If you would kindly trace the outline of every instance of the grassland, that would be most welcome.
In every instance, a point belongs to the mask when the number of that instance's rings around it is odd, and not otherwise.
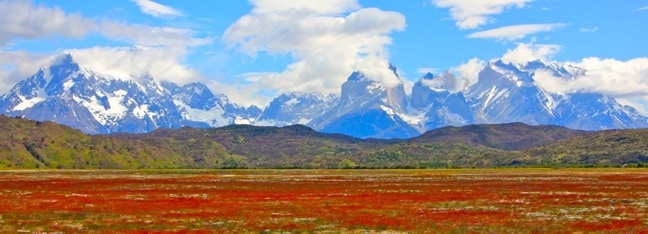
[[[206,233],[219,232],[242,233],[307,232],[340,233],[387,232],[522,233],[635,233],[648,232],[648,169],[438,169],[434,170],[137,170],[133,171],[111,170],[64,170],[0,171],[0,233],[27,232],[63,232],[67,233],[90,232],[187,232]]]

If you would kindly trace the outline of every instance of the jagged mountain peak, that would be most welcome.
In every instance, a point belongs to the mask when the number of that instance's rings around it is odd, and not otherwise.
[[[52,66],[63,66],[76,67],[78,70],[78,64],[74,59],[72,55],[68,53],[66,53],[64,54],[59,56],[55,58],[53,62],[52,61]]]
[[[445,92],[443,91],[452,92],[456,92],[458,86],[456,78],[453,74],[447,71],[437,76],[433,76],[430,72],[420,78],[417,84],[428,88],[437,92]]]
[[[541,70],[544,71],[548,71],[552,73],[554,77],[560,78],[564,80],[572,80],[584,75],[585,75],[586,71],[585,69],[572,65],[572,64],[552,62],[547,62],[540,60],[535,60],[528,63],[524,68],[522,68],[530,72],[536,72]]]
[[[389,69],[393,72],[394,76],[395,76],[400,79],[400,77],[398,73],[398,70],[397,65],[396,67],[393,63],[389,63]]]
[[[390,88],[401,86],[403,85],[403,80],[401,79],[396,66],[390,63],[389,62],[388,68],[390,72],[378,71],[381,69],[373,70],[370,72],[360,71],[358,70],[353,72],[347,79],[345,83],[361,83],[373,92],[377,90],[382,91],[386,90]]]
[[[322,115],[323,113],[332,108],[333,105],[337,104],[338,98],[336,95],[325,95],[318,93],[294,92],[284,93],[273,99],[263,112],[260,117],[257,123],[263,125],[268,125],[281,126],[295,124],[308,124],[315,118]]]
[[[552,72],[554,76],[569,79],[583,75],[586,71],[572,65],[536,60],[521,64],[506,63],[501,60],[492,60],[479,72],[477,82],[466,89],[458,89],[457,79],[450,71],[435,75],[427,73],[413,85],[411,96],[406,94],[403,82],[399,77],[396,67],[392,64],[380,69],[353,72],[341,86],[341,96],[304,92],[284,93],[278,96],[263,110],[256,107],[242,107],[229,101],[226,95],[213,93],[204,83],[196,82],[180,85],[167,81],[160,81],[147,72],[136,75],[115,71],[105,71],[77,63],[72,55],[64,54],[32,76],[20,82],[9,92],[0,98],[0,112],[13,116],[23,116],[37,120],[51,120],[80,129],[88,133],[145,132],[158,128],[195,127],[213,127],[234,124],[247,124],[281,126],[296,124],[303,124],[322,132],[343,133],[362,138],[407,138],[438,127],[485,123],[523,122],[529,124],[555,124],[572,128],[590,130],[596,129],[648,127],[648,118],[632,108],[620,104],[612,96],[596,93],[550,93],[534,82],[537,72]]]
[[[0,112],[13,116],[23,116],[37,120],[50,120],[80,129],[87,133],[142,132],[146,132],[159,128],[175,128],[185,126],[201,127],[220,126],[231,124],[237,119],[255,119],[260,114],[260,110],[252,108],[243,108],[229,102],[227,98],[221,95],[215,95],[202,83],[190,83],[182,86],[166,81],[159,81],[149,72],[135,75],[118,72],[108,72],[92,67],[82,65],[75,61],[72,55],[65,54],[55,59],[49,66],[42,68],[34,75],[18,83],[6,94],[0,98]]]
[[[420,80],[433,80],[431,79],[435,78],[434,74],[430,72],[428,72],[420,78],[422,79]]]

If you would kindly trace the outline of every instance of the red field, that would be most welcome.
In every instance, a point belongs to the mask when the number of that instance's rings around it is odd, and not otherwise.
[[[648,170],[607,170],[603,169],[585,170],[518,169],[514,170],[262,170],[218,171],[62,171],[0,172],[0,232],[63,232],[67,233],[90,232],[283,232],[287,231],[338,232],[388,231],[393,232],[436,232],[547,233],[601,232],[648,233]]]

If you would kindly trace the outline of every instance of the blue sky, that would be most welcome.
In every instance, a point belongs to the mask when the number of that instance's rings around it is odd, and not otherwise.
[[[10,25],[0,29],[0,91],[4,92],[61,53],[72,53],[81,64],[112,72],[116,70],[134,74],[147,71],[160,79],[179,82],[204,81],[216,92],[224,93],[237,103],[264,105],[275,95],[282,92],[312,92],[335,93],[352,70],[363,70],[384,83],[394,82],[385,65],[390,62],[398,67],[402,78],[410,85],[426,72],[440,73],[449,70],[468,80],[473,80],[477,69],[491,59],[503,58],[511,62],[523,63],[528,60],[538,59],[578,65],[592,71],[590,76],[568,85],[558,85],[550,80],[542,82],[545,88],[561,92],[578,92],[593,91],[606,93],[644,110],[648,101],[648,45],[644,42],[648,36],[648,0],[605,0],[583,1],[555,0],[413,0],[405,1],[383,0],[282,0],[216,1],[119,0],[90,2],[78,0],[27,1],[1,0],[0,5],[0,25]]]

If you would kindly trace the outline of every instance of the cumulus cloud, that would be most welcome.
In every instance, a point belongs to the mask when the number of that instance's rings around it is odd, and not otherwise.
[[[171,7],[149,0],[131,0],[134,2],[138,5],[142,13],[150,15],[154,17],[170,17],[183,16],[183,13],[180,11]]]
[[[111,39],[152,46],[181,45],[190,47],[204,45],[212,42],[214,38],[200,38],[196,36],[197,33],[192,30],[166,27],[154,27],[143,25],[125,23],[107,20],[101,20],[86,18],[79,14],[69,14],[55,7],[36,6],[27,1],[0,1],[0,12],[11,12],[11,14],[0,14],[0,25],[4,25],[0,33],[0,47],[18,39],[34,39],[58,36],[73,38],[80,38],[91,33],[96,33]]]
[[[4,25],[0,32],[0,46],[8,45],[17,40],[24,39],[38,39],[59,36],[70,38],[80,38],[90,34],[96,34],[112,40],[125,42],[129,44],[139,44],[149,48],[145,50],[134,52],[130,47],[126,48],[120,47],[115,48],[99,47],[87,49],[72,49],[67,51],[75,56],[75,59],[84,65],[88,65],[110,71],[122,69],[127,73],[138,74],[147,69],[156,77],[169,80],[176,79],[182,82],[198,75],[181,65],[181,59],[187,54],[187,48],[205,45],[212,42],[214,38],[201,38],[196,36],[196,32],[191,30],[165,27],[156,27],[105,20],[86,18],[78,14],[71,14],[54,7],[37,6],[28,1],[10,1],[0,1],[0,12],[11,12],[11,14],[0,14],[0,25]],[[38,55],[25,52],[0,49],[0,76],[2,80],[0,84],[0,90],[6,91],[16,82],[32,74],[51,60],[54,55]]]
[[[255,105],[262,108],[268,104],[274,96],[271,96],[264,93],[267,90],[259,84],[255,82],[258,78],[265,77],[265,72],[261,72],[257,73],[253,73],[241,74],[239,78],[244,79],[249,81],[249,83],[223,83],[216,81],[208,81],[208,87],[215,92],[224,94],[231,100],[240,105],[248,106]]]
[[[199,73],[183,65],[181,60],[187,53],[186,49],[182,47],[149,47],[137,46],[135,47],[96,47],[84,49],[71,49],[62,51],[62,53],[68,53],[72,55],[75,61],[81,65],[103,73],[121,76],[140,76],[146,73],[149,73],[158,80],[165,81],[171,81],[176,83],[183,84],[194,81],[207,81]],[[35,54],[19,51],[4,51],[0,50],[0,64],[4,64],[7,69],[3,69],[0,65],[0,91],[3,93],[7,91],[18,82],[32,75],[39,69],[49,65],[60,55],[42,54]]]
[[[251,2],[254,7],[253,12],[256,14],[262,14],[279,12],[284,11],[287,9],[300,10],[305,10],[326,15],[335,15],[345,13],[360,8],[360,6],[356,0],[329,0],[325,1],[317,0],[285,0],[279,1],[257,0],[251,0]]]
[[[473,29],[492,22],[495,20],[490,16],[501,14],[506,9],[515,7],[520,8],[524,7],[526,3],[533,1],[534,0],[432,0],[433,4],[440,8],[449,8],[451,17],[456,21],[456,25],[461,29]]]
[[[280,2],[265,0],[254,0],[252,12],[243,16],[225,31],[223,40],[231,46],[254,57],[261,52],[291,56],[294,60],[283,72],[266,73],[256,77],[248,87],[256,92],[256,88],[261,87],[280,92],[300,91],[305,92],[338,93],[341,85],[354,70],[363,71],[368,77],[392,86],[400,82],[389,68],[388,53],[387,47],[392,41],[388,34],[396,30],[403,30],[405,26],[405,18],[402,14],[373,8],[360,8],[356,0],[312,1],[299,0]]]
[[[565,24],[559,23],[553,24],[528,24],[507,26],[473,33],[467,36],[470,38],[492,39],[503,40],[507,40],[511,41],[521,39],[528,35],[537,33],[542,32],[547,32],[552,31],[565,26]]]
[[[78,14],[68,14],[58,8],[50,8],[42,6],[35,6],[31,3],[27,1],[20,1],[6,0],[0,2],[0,12],[4,12],[0,16],[0,25],[2,25],[0,32],[0,46],[5,45],[18,38],[34,39],[55,36],[60,36],[76,38],[82,37],[96,27],[96,22],[85,18]]]
[[[149,73],[158,80],[169,81],[182,84],[197,80],[201,75],[181,63],[179,59],[186,55],[186,49],[182,47],[146,47],[138,46],[136,47],[97,47],[86,49],[73,49],[64,51],[73,56],[74,60],[83,66],[90,67],[99,71],[111,74],[116,74],[140,76],[145,73]]]
[[[544,89],[550,92],[562,94],[577,93],[602,93],[616,98],[624,104],[630,105],[640,110],[646,110],[648,97],[648,58],[644,57],[631,59],[626,61],[593,57],[585,58],[580,61],[564,62],[551,61],[551,56],[559,52],[560,46],[556,45],[536,44],[531,44],[519,43],[515,49],[508,50],[501,58],[503,62],[524,65],[531,61],[540,59],[541,60],[563,66],[568,69],[583,69],[584,73],[576,77],[556,77],[553,72],[546,70],[538,70],[534,72],[534,82]]]
[[[561,47],[559,45],[549,44],[535,44],[519,43],[515,49],[509,49],[501,58],[503,62],[508,63],[524,65],[531,61],[537,60],[541,60],[546,61],[551,60],[551,56],[555,54],[560,51]]]
[[[0,93],[5,93],[18,82],[34,74],[39,68],[44,66],[51,62],[54,57],[50,55],[29,53],[24,51],[6,51],[0,50]]]
[[[585,75],[576,78],[572,80],[564,80],[552,76],[552,74],[546,72],[537,74],[537,81],[540,85],[549,90],[565,93],[582,92],[594,92],[607,94],[616,97],[627,98],[648,97],[648,58],[637,58],[625,61],[613,59],[603,59],[594,57],[590,57],[578,62],[569,62],[565,64],[586,69]]]
[[[614,97],[621,103],[625,105],[629,105],[644,113],[648,113],[648,58],[636,58],[624,61],[613,59],[604,59],[595,57],[591,57],[575,62],[567,62],[561,63],[567,67],[575,67],[584,69],[585,73],[580,76],[567,79],[560,77],[555,77],[553,72],[549,71],[541,70],[536,71],[534,75],[535,83],[544,89],[551,92],[560,94],[579,93],[601,93]]]
[[[450,69],[451,72],[457,74],[458,83],[457,87],[460,88],[465,89],[474,84],[478,81],[479,72],[483,69],[486,63],[484,61],[477,58],[472,58],[467,62],[461,65],[454,67]]]

